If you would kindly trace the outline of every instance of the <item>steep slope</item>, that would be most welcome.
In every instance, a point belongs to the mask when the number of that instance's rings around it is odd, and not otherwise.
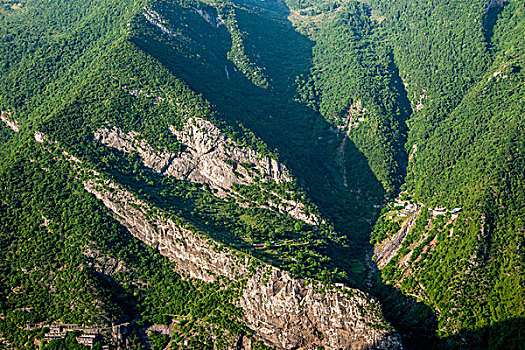
[[[113,347],[229,348],[401,348],[397,329],[406,348],[519,348],[523,342],[524,162],[524,1],[373,0],[369,1],[165,1],[36,1],[0,2],[0,209],[1,215],[0,326],[2,347],[35,348],[43,337],[47,348],[82,347],[75,342],[97,339]],[[61,330],[59,324],[70,324],[72,329],[83,326],[84,337]]]
[[[290,16],[295,26],[314,40],[316,44],[313,49],[313,64],[307,77],[302,76],[299,80],[299,99],[320,113],[350,139],[365,156],[371,169],[388,195],[393,194],[402,182],[407,156],[404,150],[407,134],[406,121],[411,113],[410,104],[395,65],[391,48],[384,44],[385,37],[377,23],[373,21],[370,6],[356,2],[348,2],[313,14],[297,5]],[[347,182],[357,171],[347,164],[343,164]],[[341,139],[340,153],[345,152],[347,142],[345,137]]]
[[[462,12],[476,18],[468,32],[476,38],[461,47],[462,39],[447,38],[451,50],[459,50],[458,54],[440,57],[427,57],[429,64],[452,69],[468,64],[468,69],[461,69],[453,86],[436,95],[431,91],[445,87],[452,74],[422,74],[407,63],[411,56],[406,50],[399,53],[399,65],[410,77],[406,79],[408,91],[413,91],[413,104],[417,98],[417,87],[426,86],[428,100],[411,120],[411,153],[407,179],[407,188],[412,197],[405,195],[405,201],[394,202],[377,225],[372,239],[386,246],[398,240],[402,231],[396,223],[405,219],[400,213],[416,203],[421,207],[416,225],[403,235],[394,258],[386,266],[380,265],[384,279],[403,291],[432,306],[438,318],[440,334],[474,347],[499,348],[504,341],[507,348],[519,348],[523,340],[518,333],[523,327],[523,263],[522,254],[524,205],[523,200],[523,117],[525,104],[523,86],[523,2],[514,1],[493,12],[480,3],[477,10]],[[489,48],[472,60],[473,46]],[[490,40],[483,41],[483,29]],[[377,257],[379,262],[385,258],[381,252]],[[447,45],[437,39],[435,45]],[[487,27],[492,20],[494,28]],[[444,6],[443,11],[452,9]],[[464,27],[463,21],[457,27]]]
[[[332,219],[337,237],[328,242],[327,250],[339,269],[353,285],[363,285],[366,276],[364,260],[360,258],[366,254],[367,234],[371,218],[375,213],[373,206],[381,198],[383,191],[359,150],[349,141],[341,158],[338,149],[341,142],[348,137],[339,133],[318,114],[294,100],[296,94],[293,84],[298,74],[307,72],[310,56],[311,41],[295,31],[286,18],[287,9],[281,2],[250,2],[202,8],[210,17],[225,21],[226,14],[235,13],[235,20],[242,33],[244,53],[249,59],[264,68],[269,84],[266,88],[254,85],[248,71],[243,72],[231,61],[232,29],[222,25],[213,25],[203,19],[194,7],[170,7],[164,2],[156,3],[152,8],[173,31],[182,33],[189,40],[181,41],[167,35],[157,27],[148,22],[137,23],[137,32],[131,38],[137,46],[154,57],[170,71],[179,76],[214,105],[220,115],[231,123],[241,123],[252,130],[271,147],[278,150],[279,158],[293,173],[324,216]],[[346,183],[341,167],[342,163],[349,173],[359,172],[359,176],[348,176]]]
[[[237,310],[231,303],[234,294],[233,287],[184,280],[175,272],[174,265],[143,243],[131,236],[126,229],[108,215],[108,209],[82,189],[78,169],[73,170],[69,160],[58,152],[53,155],[33,142],[20,149],[18,160],[9,162],[2,174],[2,228],[2,286],[3,316],[1,324],[4,346],[27,349],[36,347],[33,340],[41,341],[45,334],[45,325],[58,324],[71,324],[99,329],[104,341],[111,345],[129,348],[140,346],[141,330],[157,327],[175,327],[171,331],[177,344],[187,340],[192,348],[201,348],[202,336],[207,336],[210,329],[220,329],[211,342],[227,349],[248,331],[239,319]],[[118,339],[111,331],[111,324],[123,324],[124,330]],[[142,315],[140,323],[130,325],[129,320],[136,319],[138,315]],[[256,344],[258,339],[250,335],[243,336]],[[190,325],[178,321],[185,319],[191,320]]]
[[[522,326],[524,291],[519,287],[523,278],[522,243],[523,183],[523,82],[522,78],[523,36],[523,1],[434,1],[426,2],[395,0],[362,2],[316,1],[289,2],[292,11],[289,18],[299,30],[315,40],[313,63],[309,76],[300,78],[299,98],[347,133],[366,157],[374,173],[391,195],[398,189],[408,190],[387,205],[377,223],[371,238],[376,247],[376,260],[386,282],[395,288],[378,284],[374,288],[385,304],[388,315],[405,337],[406,345],[418,348],[435,332],[451,339],[432,343],[437,347],[460,343],[464,346],[497,348],[507,338],[515,348],[522,341],[516,333]],[[429,310],[404,303],[397,291],[433,307],[436,323]],[[403,148],[408,152],[408,164],[403,158]],[[439,232],[446,232],[453,226],[449,237]],[[446,212],[449,219],[438,220]],[[514,319],[505,324],[506,316]]]
[[[58,197],[53,200],[60,208],[58,213],[45,211],[41,232],[34,237],[44,238],[55,232],[53,221],[57,214],[63,213],[57,220],[68,229],[58,231],[57,242],[73,240],[80,246],[54,246],[55,253],[63,254],[66,263],[58,269],[70,268],[60,302],[70,301],[69,307],[52,306],[44,312],[35,302],[45,297],[31,293],[57,289],[46,280],[38,279],[47,272],[34,266],[34,256],[28,243],[18,244],[23,250],[14,256],[10,254],[16,243],[13,238],[19,231],[17,227],[26,223],[13,224],[8,220],[5,238],[6,252],[11,258],[5,260],[6,319],[2,322],[3,332],[7,334],[7,344],[26,348],[35,338],[40,340],[45,331],[41,326],[47,322],[72,322],[91,329],[104,329],[106,322],[133,319],[135,323],[125,322],[126,330],[118,339],[106,334],[106,342],[132,346],[139,343],[133,336],[136,332],[163,327],[179,342],[196,347],[229,348],[236,342],[262,346],[258,339],[264,339],[279,348],[309,347],[348,348],[401,348],[401,344],[382,317],[378,304],[359,291],[294,278],[289,274],[218,243],[182,220],[147,204],[137,196],[85,166],[82,161],[64,151],[60,143],[37,131],[34,142],[24,145],[25,153],[4,177],[7,197],[3,199],[7,219],[16,214],[14,207],[19,205],[22,217],[29,215],[42,205],[40,201],[28,209],[24,200],[29,189],[25,189],[24,182],[41,184],[32,195],[41,197],[39,190]],[[181,276],[172,273],[170,279],[164,276],[174,270],[193,279],[185,287],[195,285],[206,302],[194,304],[198,311],[186,307],[181,310]],[[106,228],[106,223],[114,222],[107,213],[108,208],[113,212],[116,219],[141,241],[158,250],[174,263],[168,264],[151,248],[143,257],[140,246],[133,248],[125,230],[114,225]],[[93,210],[94,206],[76,199],[74,209],[69,207],[72,194],[91,200],[78,186],[95,195],[107,208],[81,220],[75,219],[83,210]],[[14,261],[27,247],[29,255],[24,265],[30,267],[33,279],[24,282]],[[100,309],[82,309],[78,315],[72,313],[86,298],[88,305],[99,305]],[[17,171],[25,163],[36,174]],[[200,338],[215,329],[220,331],[203,342]],[[18,337],[20,324],[26,322],[30,326]],[[45,244],[37,252],[47,254],[49,245]],[[81,284],[72,289],[69,278]],[[191,323],[187,325],[176,320],[187,320],[191,316]],[[217,296],[208,292],[217,289],[222,292]],[[89,272],[87,277],[78,276],[85,270]],[[132,292],[134,297],[145,297],[138,300],[126,295]],[[214,283],[210,287],[196,280]],[[82,286],[87,283],[91,287],[88,292]],[[46,182],[37,181],[40,176],[46,177]],[[39,258],[47,262],[50,258],[45,255]],[[164,274],[153,273],[159,267]],[[285,322],[276,313],[286,315]],[[153,343],[155,338],[150,331],[149,338]],[[115,314],[105,315],[111,308]],[[152,290],[148,287],[150,283],[156,284]],[[136,311],[142,315],[137,321]],[[258,329],[255,335],[250,328]],[[21,271],[27,275],[26,266]],[[77,260],[69,261],[72,255]]]
[[[131,348],[143,344],[167,344],[171,335],[173,347],[208,348],[231,348],[236,344],[251,348],[277,347],[376,348],[402,348],[396,334],[383,318],[378,302],[358,290],[332,285],[336,281],[358,280],[350,273],[360,262],[341,265],[336,253],[350,250],[349,245],[303,190],[294,174],[297,163],[290,170],[266,145],[226,110],[213,106],[176,75],[186,78],[187,71],[166,64],[148,54],[159,44],[145,42],[155,37],[170,47],[181,44],[206,50],[211,45],[217,49],[217,59],[233,62],[239,74],[230,66],[231,74],[251,90],[271,87],[249,75],[256,75],[258,61],[251,50],[233,51],[229,42],[236,42],[236,21],[244,19],[242,9],[217,9],[225,20],[208,15],[213,9],[201,4],[135,3],[47,3],[35,1],[20,3],[20,8],[5,10],[2,19],[9,31],[4,37],[6,44],[1,54],[3,64],[0,95],[4,136],[11,144],[5,146],[2,209],[7,226],[2,245],[3,262],[2,332],[6,346],[27,348],[44,338],[50,348],[75,339],[60,340],[58,324],[72,323],[69,329],[98,332],[102,342]],[[172,22],[174,15],[193,15],[186,23],[202,27],[191,35],[179,32]],[[220,28],[224,42],[206,42],[203,26],[218,29],[223,21],[229,28]],[[182,56],[187,63],[200,56],[186,53]],[[41,24],[45,33],[38,33],[31,25]],[[22,268],[16,258],[28,253]],[[81,15],[62,18],[81,8]],[[270,261],[274,267],[246,254]],[[42,198],[35,202],[26,203],[29,197]],[[112,334],[108,326],[119,322]],[[31,253],[33,239],[38,255]],[[98,213],[79,218],[82,212]],[[66,272],[55,277],[53,269]],[[43,268],[33,267],[39,258]],[[41,243],[49,237],[54,245]],[[289,102],[280,102],[275,106],[289,106]],[[192,73],[207,73],[202,67]],[[65,261],[55,264],[53,256]],[[98,203],[87,192],[97,195]],[[57,208],[47,208],[48,201]]]

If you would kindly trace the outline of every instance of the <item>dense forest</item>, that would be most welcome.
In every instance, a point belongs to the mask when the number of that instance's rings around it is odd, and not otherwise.
[[[328,288],[345,286],[366,291],[368,300],[379,300],[385,317],[402,339],[405,348],[520,349],[524,340],[525,150],[525,1],[307,0],[309,1],[195,0],[83,1],[1,0],[0,7],[0,349],[83,349],[81,327],[53,340],[53,326],[68,325],[102,328],[92,348],[117,345],[109,336],[114,325],[127,325],[123,347],[140,350],[146,344],[154,349],[229,349],[243,345],[254,349],[281,348],[249,325],[238,303],[246,281],[220,278],[213,282],[189,278],[152,243],[138,239],[111,208],[86,190],[86,182],[96,174],[99,182],[112,182],[175,222],[245,256],[290,273],[296,279]],[[190,160],[182,175],[167,171],[196,152],[200,158]],[[199,121],[209,122],[219,133],[197,134]],[[214,151],[222,157],[210,165],[203,158]],[[223,186],[217,187],[211,178],[223,176]],[[182,136],[193,129],[192,143]],[[96,137],[106,131],[115,139]],[[315,337],[322,342],[325,335],[316,330]],[[223,175],[231,169],[232,181]]]

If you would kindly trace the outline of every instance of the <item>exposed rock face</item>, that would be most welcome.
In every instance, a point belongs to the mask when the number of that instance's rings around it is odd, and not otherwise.
[[[293,218],[304,222],[313,226],[318,225],[324,222],[315,215],[316,214],[309,213],[305,205],[302,203],[291,200],[288,200],[280,198],[280,202],[276,203],[270,200],[269,199],[268,206],[261,206],[259,207],[270,209],[274,209],[282,213],[288,214]],[[276,194],[272,192],[272,194]]]
[[[371,324],[384,326],[386,322],[382,318],[379,306],[369,299],[361,291],[346,289],[354,295],[350,296],[334,288],[322,291],[320,283],[307,284],[301,280],[293,279],[289,273],[262,265],[258,268],[255,274],[248,279],[246,287],[240,299],[239,303],[250,326],[257,331],[259,335],[270,341],[279,348],[288,349],[302,348],[307,349],[316,349],[321,346],[327,349],[367,349],[371,348],[400,349],[401,345],[397,337],[389,334],[385,329],[377,330],[371,328]]]
[[[34,134],[34,138],[36,142],[41,143],[45,143],[47,140],[47,135],[44,134],[44,133],[36,131]]]
[[[3,122],[10,128],[15,132],[17,132],[19,131],[19,127],[18,122],[14,119],[10,119],[12,118],[11,113],[10,111],[0,111],[0,120]]]
[[[417,149],[418,151],[417,143],[414,143],[410,152],[408,160],[409,160],[409,163],[417,154]]]
[[[94,134],[95,139],[103,144],[128,153],[137,152],[146,166],[160,173],[199,183],[207,183],[213,188],[221,190],[230,189],[233,184],[249,185],[254,183],[255,178],[259,172],[261,181],[273,181],[278,183],[291,181],[288,170],[280,163],[266,156],[262,156],[255,151],[245,147],[238,147],[217,128],[211,122],[191,117],[185,125],[181,132],[172,127],[170,129],[182,143],[188,147],[187,151],[179,155],[171,153],[165,150],[161,151],[156,150],[144,140],[137,141],[138,133],[134,132],[126,133],[119,129],[99,129]],[[247,169],[240,164],[246,164],[254,167],[255,171]]]
[[[316,349],[322,346],[326,349],[402,349],[400,338],[383,318],[378,303],[361,291],[344,287],[322,286],[320,282],[295,279],[288,273],[221,244],[200,233],[193,231],[189,225],[176,219],[171,219],[159,210],[138,199],[131,193],[109,180],[100,180],[98,172],[90,171],[95,178],[84,182],[84,188],[103,202],[114,214],[116,219],[126,227],[136,237],[159,251],[174,262],[179,273],[208,282],[214,281],[219,277],[225,277],[231,280],[244,282],[236,305],[243,309],[244,320],[258,335],[279,349]],[[85,253],[93,267],[102,274],[109,275],[127,269],[118,260],[103,256],[96,250],[90,248]],[[48,140],[45,134],[36,132],[35,139],[39,142],[53,145],[57,143]],[[240,340],[240,349],[249,346],[249,339]],[[75,167],[82,165],[69,157],[64,157]]]
[[[224,24],[224,23],[220,17],[218,16],[214,18],[205,10],[200,9],[196,8],[193,8],[202,18],[212,26],[216,28],[220,27],[219,26]]]
[[[418,215],[420,209],[416,207],[416,211],[404,221],[399,231],[393,236],[374,249],[374,255],[379,269],[384,268],[397,253],[401,246],[408,233],[414,225]]]
[[[114,212],[116,218],[136,237],[148,244],[159,249],[161,253],[175,262],[179,273],[206,281],[213,281],[219,276],[233,280],[246,282],[236,305],[242,308],[246,323],[261,336],[279,349],[317,349],[320,345],[327,349],[402,349],[398,335],[391,334],[390,327],[382,317],[379,305],[362,292],[348,288],[338,289],[331,287],[322,290],[322,285],[317,282],[307,282],[293,278],[290,274],[227,247],[201,234],[194,232],[175,220],[165,218],[163,214],[109,181],[103,183],[91,180],[84,183],[85,189],[104,202],[107,207]]]
[[[255,151],[245,147],[239,147],[229,138],[210,122],[199,118],[190,118],[186,123],[181,132],[172,127],[170,129],[182,143],[189,147],[188,158],[197,162],[198,173],[204,178],[209,179],[211,184],[215,184],[219,187],[230,187],[232,183],[251,184],[257,174],[237,165],[246,164],[253,165],[261,175],[261,181],[274,181],[275,183],[288,182],[292,180],[286,167],[270,157],[261,155]],[[238,172],[242,176],[237,176],[234,171]]]
[[[419,99],[414,109],[418,111],[420,111],[424,108],[424,104],[423,103],[428,97],[426,93],[426,89],[423,89],[423,93],[421,95],[420,93]]]
[[[122,271],[126,271],[127,269],[120,260],[103,254],[98,250],[92,247],[87,247],[84,253],[88,259],[87,263],[91,266],[98,272],[104,275],[108,276],[112,276],[117,273]]]
[[[185,42],[189,42],[192,40],[181,33],[169,27],[167,21],[157,12],[151,8],[145,7],[144,10],[143,15],[148,22],[157,27],[165,34],[170,36],[180,41]]]
[[[166,20],[162,18],[160,14],[153,10],[149,8],[144,8],[144,12],[143,14],[147,21],[156,26],[164,33],[172,36],[176,34],[171,29],[166,26]]]
[[[138,140],[139,133],[133,132],[126,133],[117,128],[109,129],[105,128],[97,130],[94,134],[94,139],[103,144],[127,153],[137,152],[145,166],[161,174],[198,183],[208,184],[212,188],[218,190],[217,195],[221,197],[227,197],[234,184],[243,185],[254,185],[256,181],[281,183],[292,181],[290,174],[284,165],[267,156],[262,156],[257,152],[246,147],[238,146],[222,132],[210,122],[199,118],[190,118],[181,131],[170,126],[171,132],[176,135],[179,141],[187,146],[187,150],[180,154],[171,153],[166,150],[156,150],[144,140]],[[318,225],[321,221],[316,215],[308,213],[304,204],[281,198],[280,203],[269,203],[268,207],[289,215],[296,219],[301,220],[311,225]]]

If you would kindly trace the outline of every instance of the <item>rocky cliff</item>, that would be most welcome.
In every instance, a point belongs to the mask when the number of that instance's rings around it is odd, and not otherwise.
[[[165,150],[158,150],[151,146],[146,140],[140,139],[139,134],[133,131],[127,133],[115,127],[98,129],[94,134],[94,139],[104,145],[115,148],[126,153],[137,152],[145,166],[161,174],[198,183],[208,184],[211,188],[216,189],[218,196],[225,197],[234,192],[233,185],[255,185],[259,182],[273,182],[277,184],[293,181],[289,172],[284,165],[268,156],[264,156],[249,148],[239,146],[209,121],[198,118],[189,118],[181,131],[170,126],[170,131],[177,136],[178,140],[186,146],[186,150],[178,155]],[[311,225],[317,225],[322,221],[314,214],[308,213],[304,204],[296,201],[280,198],[279,203],[268,201],[267,207],[289,215],[296,219],[303,221]]]
[[[19,131],[19,127],[18,122],[14,119],[13,119],[10,111],[0,111],[0,120],[5,123],[7,127],[11,128],[14,132],[18,132]]]
[[[389,263],[391,259],[395,257],[407,235],[409,233],[413,226],[421,209],[416,205],[416,210],[412,212],[402,224],[400,229],[391,237],[377,246],[374,250],[374,259],[376,262],[379,269],[383,268]]]
[[[279,349],[317,349],[321,347],[328,349],[402,349],[400,338],[382,316],[379,304],[365,293],[342,286],[324,286],[317,281],[297,279],[288,273],[215,241],[182,220],[171,216],[139,199],[133,194],[114,182],[101,179],[99,173],[84,168],[83,174],[91,174],[91,179],[83,181],[85,190],[95,195],[133,235],[173,261],[178,273],[208,282],[223,278],[241,282],[238,298],[235,302],[242,310],[246,324],[269,343]],[[125,268],[117,260],[102,256],[95,250],[90,250],[85,253],[97,271],[108,274]],[[47,136],[37,132],[34,139],[48,147],[59,147],[56,142],[48,140]],[[70,154],[61,154],[74,168],[83,167],[82,163],[72,160]]]
[[[246,323],[261,336],[276,347],[282,349],[316,349],[322,346],[326,349],[402,349],[400,341],[383,318],[378,304],[363,292],[347,288],[324,287],[318,282],[295,279],[287,273],[244,254],[231,249],[198,232],[178,219],[168,217],[162,212],[142,201],[112,182],[93,179],[84,182],[84,188],[101,200],[114,214],[117,220],[127,227],[132,234],[149,245],[158,248],[161,253],[175,262],[179,273],[206,281],[213,281],[220,276],[233,280],[244,282],[236,305],[242,308]]]

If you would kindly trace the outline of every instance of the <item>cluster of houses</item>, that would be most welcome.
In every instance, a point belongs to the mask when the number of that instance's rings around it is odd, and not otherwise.
[[[443,207],[438,207],[434,208],[428,208],[434,217],[442,215],[446,215],[444,214],[449,213],[451,214],[453,219],[458,218],[456,217],[460,214],[458,213],[461,212],[462,208],[455,208],[451,210],[447,210],[447,208]]]
[[[404,208],[399,214],[399,216],[403,217],[407,217],[418,209],[418,205],[416,203],[408,202],[404,207]]]
[[[85,326],[76,324],[46,325],[42,327],[48,327],[49,331],[44,336],[44,340],[48,342],[57,339],[61,339],[66,337],[68,332],[77,331],[81,332],[79,336],[76,337],[76,341],[80,344],[91,347],[97,342],[102,340],[108,336],[112,339],[112,343],[117,344],[117,349],[120,348],[118,345],[125,343],[125,335],[128,331],[129,322],[128,323],[120,324],[109,327],[102,325]],[[109,345],[103,345],[101,349],[110,349]]]
[[[419,207],[418,204],[412,202],[408,200],[402,200],[398,198],[394,204],[394,207],[400,207],[404,208],[397,214],[397,216],[402,217],[406,217],[417,211]]]
[[[90,328],[86,328],[80,325],[74,324],[63,324],[61,325],[52,325],[48,326],[50,330],[44,336],[44,340],[49,342],[54,339],[65,338],[68,332],[75,331],[80,331],[83,333],[76,338],[77,342],[81,344],[86,346],[91,347],[98,341],[102,340],[101,334],[103,326],[94,326]]]
[[[420,206],[416,203],[414,203],[409,200],[403,200],[398,197],[394,203],[394,207],[397,208],[401,207],[402,208],[397,215],[399,217],[406,217],[418,210]],[[433,214],[431,215],[435,217],[449,213],[451,214],[453,219],[457,218],[462,209],[458,207],[451,210],[447,210],[447,208],[443,207],[437,207],[433,208],[429,207],[428,210]],[[390,219],[394,218],[391,215]]]

